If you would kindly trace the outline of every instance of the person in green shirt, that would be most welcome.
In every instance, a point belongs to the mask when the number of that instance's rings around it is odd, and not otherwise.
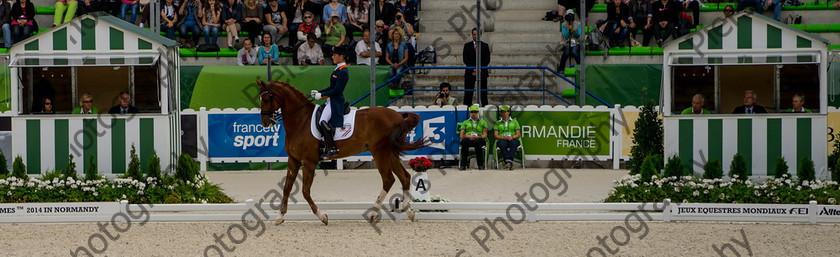
[[[501,105],[499,109],[501,113],[501,119],[494,124],[494,135],[497,140],[497,145],[501,150],[507,168],[511,170],[513,169],[512,163],[516,150],[520,146],[519,138],[521,135],[521,127],[517,120],[510,118],[510,106],[506,105]]]
[[[79,106],[74,109],[71,113],[72,114],[98,114],[99,112],[97,108],[92,106],[93,100],[92,102],[92,97],[89,93],[84,93],[80,98]]]
[[[488,126],[487,122],[479,118],[479,106],[475,104],[469,107],[470,118],[464,121],[460,125],[460,147],[460,170],[465,170],[469,163],[467,157],[469,147],[474,147],[476,155],[478,167],[479,170],[483,170],[485,166],[484,153],[482,148],[486,145],[485,140],[487,136],[487,130]]]
[[[812,111],[808,109],[803,107],[804,105],[805,100],[803,95],[799,94],[795,94],[792,99],[792,103],[793,107],[786,110],[785,112],[792,113],[812,113]]]
[[[703,108],[704,104],[704,98],[702,94],[696,94],[692,97],[691,104],[692,106],[683,110],[681,114],[683,115],[694,114],[712,114],[708,110]]]
[[[325,41],[322,47],[323,52],[328,55],[332,54],[332,47],[335,46],[343,45],[347,42],[346,37],[346,32],[345,28],[340,21],[340,17],[338,12],[332,12],[331,16],[327,23],[324,25],[325,29]]]

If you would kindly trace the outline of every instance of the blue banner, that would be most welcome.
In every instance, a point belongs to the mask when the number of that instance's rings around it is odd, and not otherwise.
[[[255,157],[287,157],[285,150],[285,134],[282,123],[277,123],[274,127],[264,128],[260,123],[260,113],[232,113],[230,114],[208,114],[208,133],[209,141],[208,145],[210,158]]]
[[[442,157],[442,155],[457,155],[459,147],[459,133],[457,126],[459,119],[466,119],[466,112],[444,111],[417,111],[416,113],[421,116],[421,121],[416,128],[407,135],[407,140],[414,141],[424,137],[429,139],[431,144],[425,148],[408,152],[407,155],[423,155],[431,157]]]

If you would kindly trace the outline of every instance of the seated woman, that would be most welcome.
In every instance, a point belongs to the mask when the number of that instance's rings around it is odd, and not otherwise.
[[[55,4],[54,22],[52,28],[64,22],[69,22],[74,16],[78,7],[78,0],[57,0]]]
[[[80,97],[80,101],[79,106],[74,109],[71,113],[72,114],[98,114],[99,112],[97,108],[92,106],[93,100],[92,102],[92,97],[90,94],[86,93]]]
[[[804,108],[804,104],[805,100],[804,96],[800,94],[795,94],[792,99],[792,108],[787,109],[785,112],[792,113],[812,113],[812,111],[806,108]]]
[[[628,5],[621,0],[614,0],[607,5],[607,26],[605,32],[609,39],[611,46],[622,46],[628,35],[629,31],[630,9]]]
[[[340,46],[346,44],[346,31],[344,25],[341,24],[339,15],[337,12],[333,12],[327,24],[325,24],[325,35],[326,33],[324,44],[322,47],[323,52],[327,54],[327,55],[331,55],[333,46]]]
[[[399,74],[403,70],[407,68],[408,54],[408,49],[405,42],[403,40],[404,36],[402,28],[397,28],[389,31],[389,37],[391,40],[385,48],[385,61],[391,66],[389,78]],[[399,80],[395,81],[395,85],[399,85]]]
[[[33,4],[27,0],[17,0],[19,1],[12,5],[10,16],[12,20],[11,24],[12,28],[13,41],[16,43],[28,38],[32,33],[38,29],[37,23],[34,18],[35,16],[35,9]]]
[[[279,53],[278,46],[272,43],[273,41],[270,33],[265,33],[262,37],[262,44],[258,48],[257,55],[257,59],[260,65],[266,65],[270,60],[273,65],[279,65]]]
[[[521,135],[521,127],[517,120],[510,118],[510,106],[506,105],[501,105],[499,108],[501,115],[501,119],[494,124],[494,135],[497,140],[496,146],[500,148],[506,167],[511,170],[513,169],[512,163],[517,149],[520,145],[519,139]]]
[[[200,23],[202,15],[201,10],[201,2],[194,0],[187,0],[182,2],[179,10],[178,15],[184,18],[179,26],[180,36],[182,41],[182,45],[188,48],[197,46],[201,30],[201,25]],[[192,42],[187,42],[187,31],[192,32]]]
[[[55,114],[54,106],[53,101],[51,97],[44,97],[46,98],[42,99],[42,107],[40,111],[41,114]]]
[[[164,31],[166,33],[166,37],[170,39],[175,40],[175,34],[176,24],[178,20],[178,16],[176,10],[176,8],[173,3],[173,0],[166,0],[165,5],[161,9],[161,14],[160,12],[161,20],[161,31]]]
[[[204,33],[204,44],[210,44],[215,45],[217,42],[218,34],[221,27],[220,20],[221,22],[221,5],[215,0],[207,0],[205,5],[203,9],[202,25]]]
[[[139,0],[121,0],[120,17],[120,19],[125,20],[131,23],[131,24],[135,24],[138,11],[139,11]],[[126,20],[126,13],[130,7],[131,11],[131,19],[130,21]]]

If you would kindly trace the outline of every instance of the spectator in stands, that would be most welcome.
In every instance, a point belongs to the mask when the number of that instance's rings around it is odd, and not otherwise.
[[[274,40],[270,43],[280,45],[279,42],[283,35],[288,31],[287,22],[287,18],[284,9],[275,1],[269,1],[268,6],[264,9],[265,20],[265,24],[262,30],[271,35],[271,38]]]
[[[479,171],[485,168],[484,151],[483,147],[486,145],[487,129],[489,127],[486,121],[479,119],[479,105],[477,104],[469,106],[470,118],[464,121],[460,125],[460,170],[466,170],[469,163],[467,156],[469,148],[473,147],[475,151]]]
[[[131,105],[131,98],[130,94],[126,91],[121,91],[118,96],[119,104],[114,106],[109,110],[109,114],[119,114],[138,113],[139,111],[137,108]]]
[[[792,108],[787,109],[785,112],[792,113],[812,113],[812,111],[806,108],[804,108],[805,99],[803,95],[799,94],[795,94],[792,98]]]
[[[396,9],[404,14],[404,19],[408,24],[417,25],[415,24],[418,20],[418,5],[416,0],[399,0],[395,5]]]
[[[351,40],[354,32],[361,32],[365,30],[368,26],[369,17],[368,10],[369,6],[366,1],[358,0],[350,0],[346,12],[348,17],[348,21],[346,24],[347,33]]]
[[[347,20],[348,20],[346,6],[338,2],[338,0],[331,0],[328,4],[323,6],[322,15],[323,22],[328,25],[334,13],[339,15],[339,23],[346,24]]]
[[[371,61],[371,48],[368,44],[371,38],[370,34],[370,30],[367,29],[363,31],[363,40],[357,44],[355,49],[357,56],[356,60],[358,65],[370,65]],[[374,57],[378,58],[382,56],[382,49],[378,44],[374,43],[375,48]]]
[[[139,11],[139,0],[121,0],[120,15],[120,19],[128,21],[132,24],[135,24],[138,11]],[[131,11],[131,20],[126,20],[126,13],[130,7]]]
[[[689,28],[693,28],[699,25],[699,16],[700,6],[698,0],[680,0],[682,4],[682,8],[684,12],[685,11],[689,9],[691,9],[693,14],[692,19],[692,23],[688,24]]]
[[[93,101],[91,95],[87,93],[84,93],[80,98],[79,106],[73,109],[74,110],[70,113],[73,114],[98,114],[99,112],[97,108],[92,106]]]
[[[559,65],[558,72],[562,72],[566,67],[566,62],[570,56],[574,59],[576,63],[580,64],[580,47],[579,42],[580,42],[583,29],[582,25],[579,21],[575,20],[575,15],[573,10],[569,9],[565,15],[564,20],[560,25],[561,35],[561,39],[560,44],[562,48],[562,54]],[[574,64],[569,66],[574,67]]]
[[[390,66],[390,73],[389,77],[394,77],[405,69],[407,68],[408,57],[408,48],[406,44],[402,39],[404,38],[402,29],[397,28],[389,31],[391,42],[388,43],[385,49],[385,60]],[[399,85],[399,78],[392,84],[395,85]]]
[[[255,38],[262,33],[264,13],[263,14],[264,9],[259,6],[256,0],[245,0],[241,15],[242,19],[242,30],[248,33],[248,36],[251,41],[254,42]]]
[[[668,37],[672,35],[676,38],[676,26],[679,22],[680,6],[671,0],[661,0],[652,4],[654,28],[654,34],[658,45],[661,46]]]
[[[160,14],[161,18],[161,31],[166,32],[166,37],[170,39],[175,40],[175,34],[176,24],[178,20],[178,16],[176,10],[177,7],[173,4],[173,0],[167,0],[161,10]]]
[[[12,39],[11,24],[12,19],[11,12],[12,5],[6,0],[0,0],[0,25],[2,31],[4,42],[4,48],[10,48],[13,43]]]
[[[250,40],[246,38],[243,43],[243,48],[238,51],[237,58],[237,64],[241,66],[256,65],[258,56],[257,51],[253,48],[253,44]]]
[[[375,23],[375,28],[374,39],[377,43],[378,45],[384,49],[387,45],[389,41],[389,37],[387,33],[387,29],[385,29],[385,23],[381,20],[377,20]],[[383,55],[379,58],[378,63],[380,64],[384,64],[386,63],[385,59],[385,55]]]
[[[738,6],[737,11],[743,10],[747,7],[754,7],[757,13],[762,14],[767,9],[773,8],[774,14],[774,19],[780,22],[781,16],[781,8],[785,1],[779,0],[738,0]]]
[[[652,8],[649,0],[630,0],[630,16],[631,16],[629,28],[630,28],[631,39],[635,40],[638,30],[641,30],[643,34],[642,46],[648,46],[653,35],[652,20]]]
[[[726,5],[723,11],[724,17],[725,18],[727,18],[733,15],[735,10],[734,9],[732,6],[733,5]]]
[[[287,22],[289,34],[289,40],[288,47],[294,47],[298,42],[299,38],[301,39],[305,37],[298,37],[297,33],[299,25],[303,23],[304,9],[304,5],[309,2],[305,0],[290,0],[285,8],[286,12],[286,16],[291,21]]]
[[[682,115],[697,114],[695,115],[704,114],[710,114],[710,113],[707,109],[703,108],[705,102],[704,101],[704,96],[701,94],[695,94],[692,98],[691,103],[691,107],[684,109],[681,113]]]
[[[78,0],[57,0],[55,4],[54,21],[51,27],[55,27],[58,25],[71,20],[74,16],[78,7]]]
[[[300,45],[298,49],[298,59],[301,65],[305,66],[310,65],[323,65],[324,61],[322,49],[316,42],[317,38],[314,33],[308,33],[306,39],[307,37],[307,42]]]
[[[610,41],[610,46],[623,46],[629,32],[628,25],[629,27],[630,15],[629,6],[621,0],[612,0],[607,6],[607,26],[605,32]]]
[[[34,18],[35,16],[35,9],[33,4],[27,0],[19,0],[11,6],[10,16],[13,20],[11,22],[12,28],[13,42],[17,43],[29,37],[32,33],[32,32],[37,30],[37,23]]]
[[[239,39],[238,35],[241,30],[242,14],[242,4],[237,0],[227,0],[226,4],[222,6],[221,14],[221,18],[223,22],[222,29],[227,32],[227,47],[230,49],[234,49],[234,45],[239,43]]]
[[[178,15],[184,18],[179,26],[180,37],[183,42],[182,44],[189,48],[197,46],[201,30],[201,24],[200,24],[202,13],[201,2],[196,0],[187,0],[181,4]],[[191,42],[187,42],[188,36],[188,31],[192,33]]]
[[[391,3],[387,2],[384,0],[376,0],[375,9],[376,9],[375,16],[375,20],[382,20],[386,24],[394,24],[394,16],[396,11],[396,7]]]
[[[440,91],[437,93],[433,102],[433,105],[444,106],[448,105],[455,106],[458,104],[457,99],[451,95],[451,84],[447,82],[444,82],[439,85]]]
[[[410,40],[412,36],[413,36],[415,32],[413,28],[410,24],[406,23],[405,16],[399,11],[397,11],[395,17],[394,23],[389,27],[389,30],[392,30],[396,28],[400,28],[404,31],[404,35],[403,39],[406,43],[410,43]]]
[[[476,66],[477,47],[479,42],[477,42],[477,29],[473,27],[472,34],[472,41],[464,44],[462,53],[463,59],[464,66]],[[477,69],[467,69],[464,71],[465,83],[465,90],[464,103],[471,106],[475,87]],[[489,76],[489,70],[485,69],[481,69],[481,78],[480,89],[477,91],[482,105],[486,105],[488,104],[486,91],[482,91],[487,89],[487,79]],[[488,44],[484,42],[481,42],[481,67],[488,66],[490,62],[490,49]]]
[[[340,16],[338,12],[333,12],[327,24],[325,24],[325,37],[324,44],[322,48],[323,52],[327,54],[327,55],[331,55],[333,46],[343,46],[346,42],[346,31],[344,26],[340,21]]]
[[[202,21],[202,25],[204,33],[204,40],[205,44],[209,44],[216,45],[219,31],[221,27],[221,5],[215,0],[206,0],[206,4],[204,6]]]
[[[82,15],[99,11],[104,11],[107,9],[105,5],[107,5],[108,0],[78,0],[81,2],[78,4],[77,13],[78,15]]]
[[[746,114],[763,113],[767,113],[766,109],[762,106],[756,104],[757,98],[757,94],[751,90],[747,90],[745,93],[743,103],[744,101],[744,105],[736,107],[733,112],[735,114]]]
[[[279,65],[279,47],[271,42],[274,42],[271,34],[265,33],[262,37],[263,42],[257,49],[257,59],[260,65],[266,65],[270,60],[273,65]]]
[[[569,9],[579,9],[580,5],[580,0],[558,0],[557,11],[557,16],[563,15]],[[588,17],[597,0],[585,0],[586,8],[586,12]],[[585,17],[580,17],[581,13],[578,13],[578,17],[583,19]],[[587,17],[587,22],[589,18]]]
[[[42,109],[41,107],[40,113],[45,114],[53,114],[55,113],[53,99],[50,97],[46,97],[42,99]]]
[[[517,120],[510,118],[510,106],[506,105],[501,105],[499,108],[501,115],[501,119],[494,124],[494,135],[497,140],[496,146],[500,148],[506,167],[511,170],[513,169],[512,163],[517,150],[520,145],[519,139],[521,135],[521,127]]]
[[[324,5],[328,4],[329,0],[307,0],[304,6],[304,10],[313,13],[313,18],[315,21],[319,20],[320,16],[317,16],[314,14],[321,15],[323,11]]]
[[[299,25],[297,32],[297,36],[299,41],[305,39],[308,41],[309,34],[313,34],[317,38],[321,38],[321,31],[319,26],[313,14],[313,13],[307,11],[303,17],[303,23]]]

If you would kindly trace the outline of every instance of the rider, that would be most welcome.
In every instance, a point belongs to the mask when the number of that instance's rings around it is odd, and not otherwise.
[[[335,148],[334,137],[336,127],[343,127],[344,102],[345,104],[344,90],[348,82],[349,74],[345,61],[347,54],[347,49],[342,46],[333,47],[332,60],[337,66],[330,76],[330,86],[322,90],[311,90],[311,96],[315,99],[328,98],[326,106],[319,121],[318,126],[319,131],[323,137],[326,147],[320,158],[325,159],[337,155],[339,151]]]

